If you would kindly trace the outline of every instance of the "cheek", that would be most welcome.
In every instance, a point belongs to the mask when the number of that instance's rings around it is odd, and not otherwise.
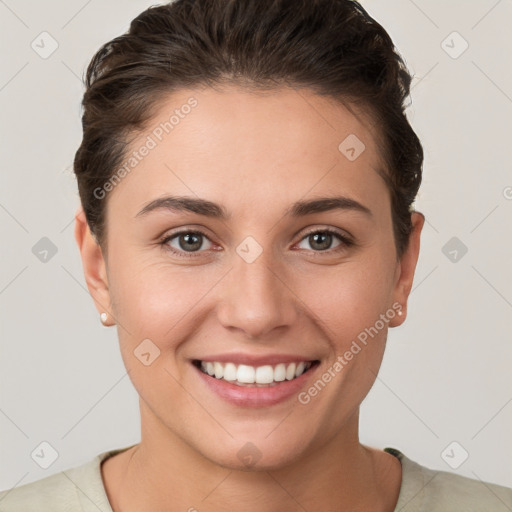
[[[199,280],[190,272],[172,269],[167,265],[161,263],[149,264],[145,261],[133,261],[125,260],[112,274],[114,287],[111,292],[115,299],[115,313],[117,320],[121,356],[134,386],[146,403],[167,403],[171,408],[179,407],[182,400],[186,401],[177,382],[182,379],[182,368],[174,364],[169,355],[178,350],[186,332],[192,332],[195,324],[193,320],[195,308],[203,295],[208,284],[208,280]]]
[[[218,282],[218,272],[211,267],[190,266],[172,266],[168,263],[149,263],[145,261],[125,261],[112,272],[114,286],[111,291],[115,304],[115,316],[126,328],[123,339],[127,337],[133,338],[130,345],[145,338],[150,338],[161,347],[168,347],[174,339],[178,339],[185,325],[190,324],[190,319],[200,311],[201,300]]]
[[[391,262],[381,258],[368,258],[367,262],[358,261],[348,262],[335,268],[320,268],[314,273],[310,273],[302,282],[296,281],[296,293],[308,307],[309,311],[319,320],[324,327],[325,334],[334,341],[337,349],[341,350],[362,332],[374,325],[382,315],[391,308],[393,285],[394,268]]]

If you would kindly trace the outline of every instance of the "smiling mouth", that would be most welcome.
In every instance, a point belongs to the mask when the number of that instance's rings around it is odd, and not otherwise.
[[[210,377],[244,387],[269,387],[276,386],[283,382],[294,380],[310,370],[321,362],[317,360],[286,363],[282,363],[274,365],[265,365],[257,367],[229,362],[226,363],[214,361],[207,361],[193,360],[193,364],[201,371]]]

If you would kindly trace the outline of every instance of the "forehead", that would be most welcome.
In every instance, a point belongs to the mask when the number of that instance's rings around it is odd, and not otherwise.
[[[270,91],[256,92],[234,86],[226,86],[219,90],[209,88],[180,90],[168,95],[156,105],[156,112],[143,131],[130,144],[125,161],[132,160],[128,175],[113,189],[111,201],[128,201],[127,207],[137,211],[149,200],[170,193],[194,195],[233,205],[261,205],[271,202],[291,202],[310,193],[315,194],[333,191],[350,193],[356,200],[377,194],[382,195],[384,183],[378,172],[384,168],[370,119],[363,113],[354,113],[340,103],[306,89],[281,88]]]

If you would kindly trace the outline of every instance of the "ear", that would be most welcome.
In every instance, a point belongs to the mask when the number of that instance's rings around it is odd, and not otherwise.
[[[94,301],[98,314],[107,313],[107,319],[104,325],[113,325],[113,315],[111,309],[111,300],[106,269],[106,263],[100,246],[91,232],[87,222],[85,213],[81,204],[75,214],[75,227],[74,234],[81,256],[85,279],[89,291]]]
[[[395,288],[393,293],[394,303],[399,303],[401,306],[402,315],[396,315],[390,322],[390,327],[395,327],[400,325],[405,321],[407,314],[407,301],[411,290],[420,248],[420,235],[425,222],[425,218],[423,214],[419,212],[414,212],[411,214],[412,230],[409,239],[408,245],[401,258],[397,267]]]

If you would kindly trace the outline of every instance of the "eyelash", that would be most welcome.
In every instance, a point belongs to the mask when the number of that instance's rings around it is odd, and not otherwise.
[[[345,249],[354,245],[354,242],[336,230],[329,228],[325,228],[321,229],[316,229],[306,233],[301,239],[300,242],[310,236],[319,233],[327,233],[336,236],[342,243],[337,247],[333,249],[329,249],[322,251],[312,251],[315,256],[320,256],[326,253],[331,254]],[[202,251],[190,252],[182,251],[178,251],[168,245],[170,241],[179,236],[185,234],[199,235],[209,239],[205,233],[199,230],[184,230],[165,237],[158,244],[178,257],[190,258],[191,257],[197,257]]]

